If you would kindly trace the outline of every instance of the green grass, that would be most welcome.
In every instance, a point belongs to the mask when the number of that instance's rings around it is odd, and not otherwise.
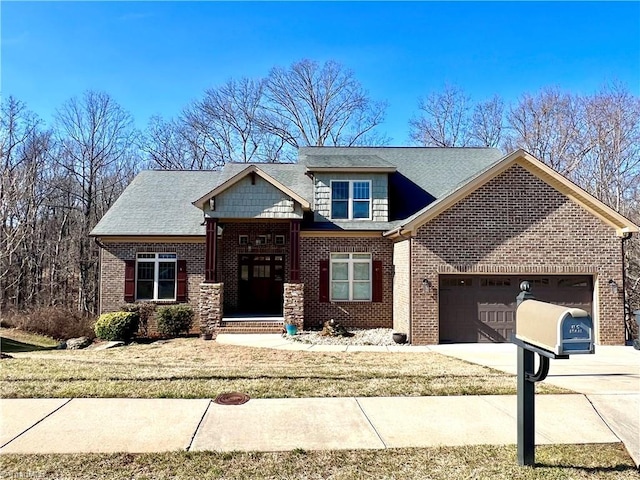
[[[17,329],[10,329],[2,328],[0,331],[0,351],[4,353],[26,352],[48,350],[55,348],[59,344],[56,340],[46,337],[21,331]]]
[[[38,351],[14,354],[15,358],[3,361],[0,377],[0,396],[6,398],[103,397],[156,398],[214,398],[220,393],[232,391],[245,392],[253,398],[276,398],[374,396],[405,396],[516,394],[516,378],[511,375],[431,352],[374,353],[370,352],[337,352],[331,353],[290,351],[232,346],[194,338],[181,338],[165,342],[135,345],[102,351],[83,350],[79,351]],[[548,385],[540,385],[539,393],[564,393],[568,391]]]
[[[0,455],[1,478],[76,479],[194,479],[331,479],[335,480],[360,479],[419,479],[448,480],[471,479],[512,480],[546,479],[551,480],[587,479],[638,480],[638,472],[620,443],[599,445],[548,445],[536,447],[536,468],[517,466],[515,446],[477,446],[375,450],[315,451],[294,450],[289,452],[251,453],[182,452],[153,454],[16,455]]]

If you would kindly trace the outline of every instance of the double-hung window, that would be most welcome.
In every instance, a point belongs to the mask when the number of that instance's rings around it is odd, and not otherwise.
[[[136,264],[136,300],[176,300],[177,260],[177,254],[173,253],[138,253]]]
[[[372,301],[372,269],[371,254],[367,253],[332,253],[331,258],[330,273],[331,283],[330,288],[332,301]]]
[[[361,181],[349,180],[347,181],[331,181],[331,219],[371,219],[371,181]]]

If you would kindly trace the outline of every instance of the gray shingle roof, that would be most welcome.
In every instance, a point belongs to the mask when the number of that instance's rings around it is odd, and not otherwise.
[[[316,168],[344,168],[353,167],[360,168],[383,167],[387,168],[396,166],[377,155],[369,154],[361,154],[357,155],[345,154],[326,155],[320,154],[307,155],[305,163],[309,170]]]
[[[304,147],[299,150],[299,164],[256,164],[265,173],[313,204],[313,182],[305,173],[309,165],[330,167],[341,166],[396,167],[396,173],[389,173],[389,189],[390,215],[389,222],[339,222],[334,225],[304,225],[309,228],[355,230],[389,230],[425,207],[459,188],[502,158],[502,154],[498,149],[480,148],[365,147]],[[204,235],[203,212],[191,203],[248,167],[245,163],[229,163],[220,171],[142,171],[131,183],[90,234],[94,236],[159,235]]]
[[[213,171],[143,171],[138,174],[96,226],[90,234],[95,236],[116,235],[205,235],[205,230],[202,224],[204,218],[201,210],[191,204],[193,200],[205,194],[220,181],[221,172]]]
[[[389,175],[390,213],[390,221],[401,220],[411,216],[432,202],[447,195],[472,179],[480,172],[485,170],[503,158],[502,152],[494,148],[457,148],[413,147],[304,147],[299,149],[299,162],[305,164],[314,164],[316,157],[323,158],[334,155],[338,157],[352,157],[351,162],[357,162],[359,158],[365,158],[374,155],[397,168],[396,172]]]

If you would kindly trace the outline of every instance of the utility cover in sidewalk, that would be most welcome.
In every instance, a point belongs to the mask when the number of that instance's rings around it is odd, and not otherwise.
[[[229,393],[224,393],[219,395],[214,399],[214,403],[222,405],[240,405],[245,403],[249,401],[250,397],[245,394],[237,392],[233,392]]]

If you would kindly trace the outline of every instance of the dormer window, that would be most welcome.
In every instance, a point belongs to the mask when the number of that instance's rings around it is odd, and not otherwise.
[[[344,219],[348,220],[367,219],[371,219],[371,181],[357,181],[350,180],[346,181],[331,181],[331,218],[335,220]]]

